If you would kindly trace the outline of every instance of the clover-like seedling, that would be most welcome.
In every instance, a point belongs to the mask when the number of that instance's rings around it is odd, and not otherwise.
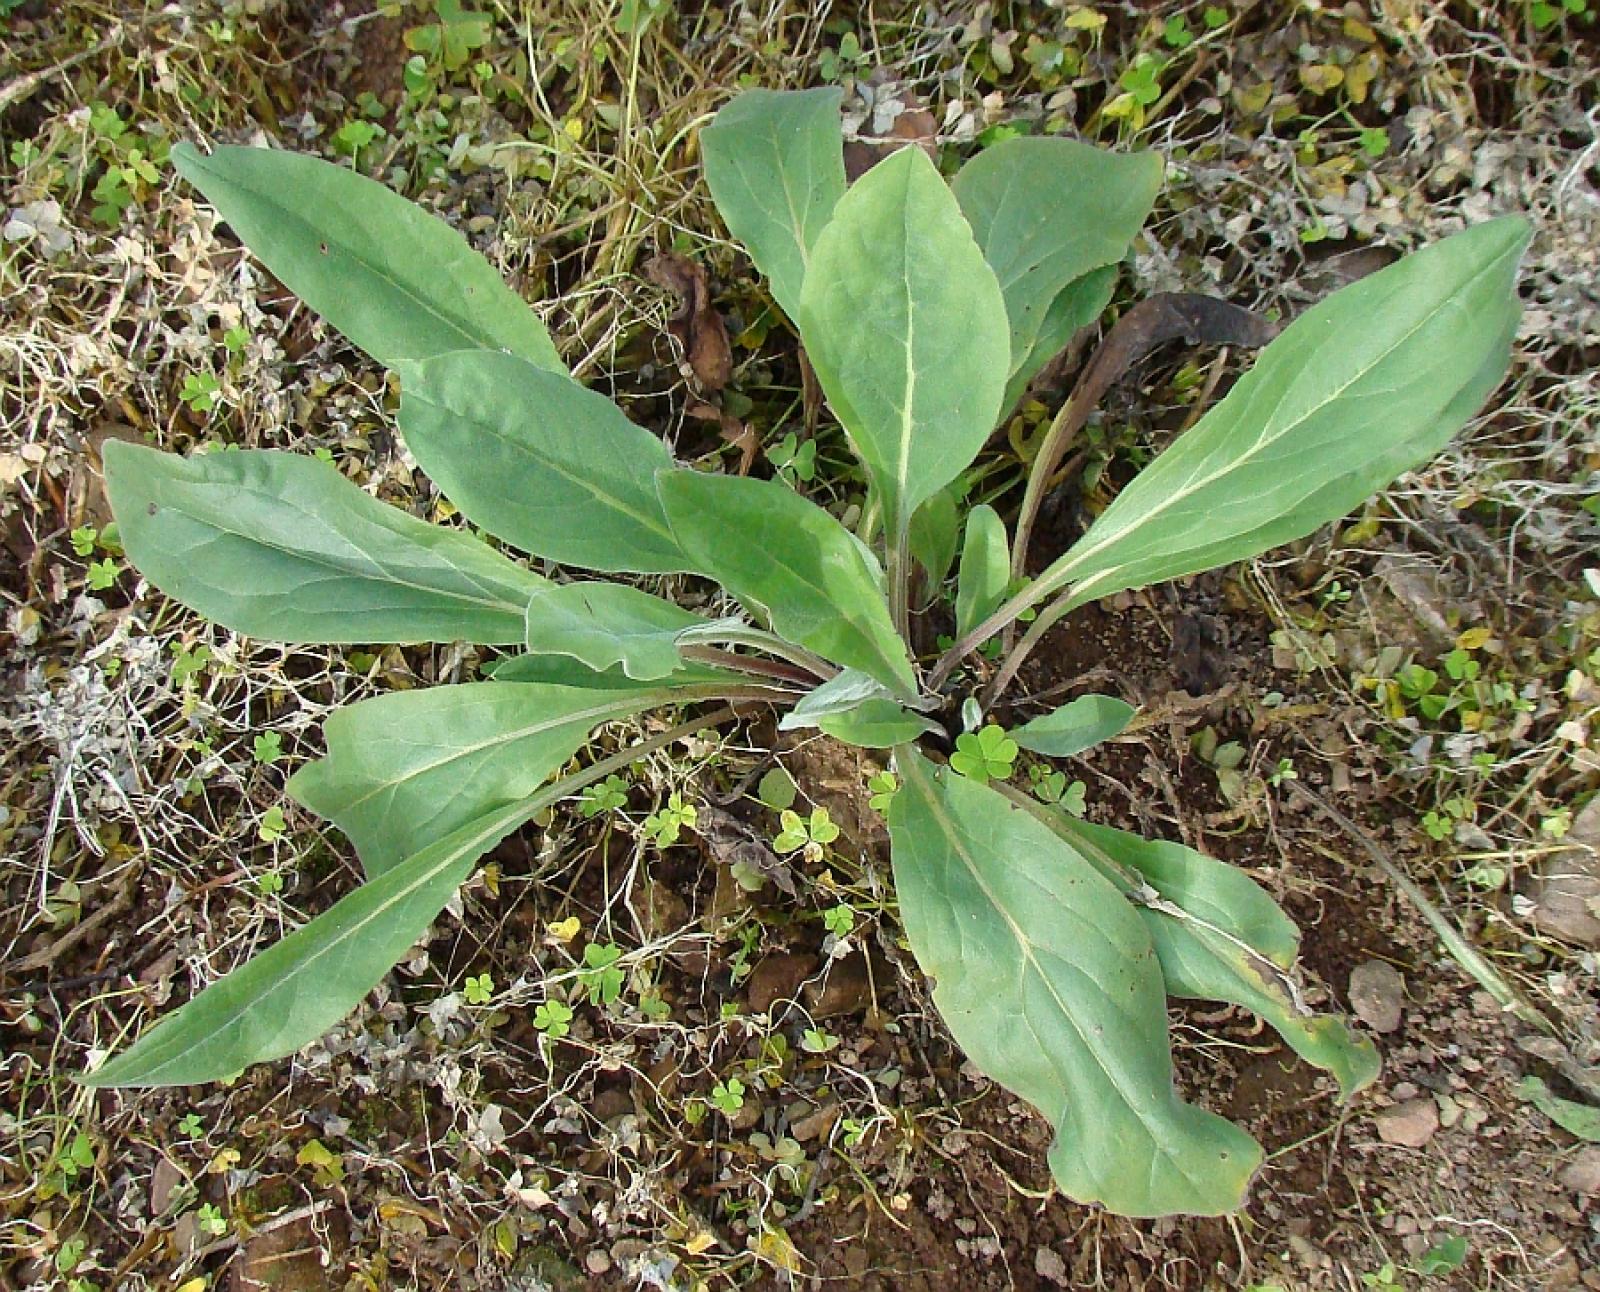
[[[559,1000],[552,999],[538,1005],[535,1009],[532,1021],[534,1028],[552,1039],[559,1039],[566,1036],[569,1032],[574,1013],[570,1006]]]
[[[1336,1016],[1311,1014],[1292,976],[1299,932],[1247,874],[1180,845],[1089,822],[1007,782],[1020,748],[1049,759],[1077,757],[1128,728],[1132,706],[1093,694],[1041,714],[1005,707],[1020,664],[1062,615],[1093,600],[1239,561],[1310,534],[1439,451],[1503,377],[1518,316],[1514,273],[1530,232],[1517,218],[1478,224],[1337,291],[1272,337],[1260,320],[1210,301],[1230,344],[1265,348],[1227,394],[1125,485],[1076,542],[1031,574],[1030,542],[1042,501],[1116,368],[1115,357],[1188,332],[1188,297],[1132,305],[1041,436],[1023,480],[982,469],[984,502],[971,502],[974,462],[1043,367],[1102,312],[1162,180],[1161,160],[1052,137],[1009,137],[975,152],[948,183],[923,148],[904,147],[846,185],[837,90],[740,94],[699,135],[711,194],[796,332],[866,485],[852,529],[804,493],[828,461],[776,426],[776,480],[678,462],[666,444],[571,376],[541,319],[448,226],[354,171],[272,149],[175,147],[172,159],[280,281],[400,379],[399,428],[411,456],[477,531],[430,525],[373,497],[319,456],[240,450],[176,457],[112,439],[104,447],[108,491],[127,558],[155,587],[239,634],[288,643],[465,643],[495,653],[490,679],[380,695],[335,712],[324,726],[326,754],[293,774],[289,794],[350,838],[367,879],[328,910],[209,987],[87,1078],[98,1086],[213,1082],[309,1043],[348,1012],[417,941],[486,851],[546,810],[595,786],[579,812],[620,806],[612,778],[655,749],[763,706],[782,712],[780,726],[886,752],[893,779],[873,782],[873,807],[886,811],[899,920],[946,1023],[975,1066],[1044,1113],[1056,1128],[1048,1162],[1063,1193],[1131,1215],[1222,1212],[1239,1205],[1263,1151],[1245,1131],[1176,1093],[1166,1017],[1167,996],[1227,1002],[1253,1011],[1349,1094],[1374,1079],[1376,1051]],[[742,614],[710,619],[616,576],[686,576],[717,585]],[[561,775],[596,728],[669,709],[679,720],[635,745]],[[619,947],[589,944],[576,977],[593,1004],[614,1003],[625,980]],[[1160,71],[1148,58],[1126,70],[1114,114],[1136,121]],[[696,819],[677,795],[644,823],[662,847]],[[472,38],[442,20],[424,59],[447,64]],[[207,665],[198,648],[173,663],[178,685]],[[535,1025],[555,1036],[569,1021],[548,1001]],[[726,1112],[744,1096],[732,1078],[711,1094]],[[944,632],[951,642],[932,658],[915,646]]]
[[[840,827],[833,822],[826,807],[816,806],[807,818],[791,810],[784,810],[780,815],[780,831],[773,841],[773,849],[782,855],[803,849],[820,853],[822,847],[837,840],[840,834]]]
[[[588,994],[590,1003],[596,1005],[610,1004],[619,998],[625,979],[625,973],[618,965],[622,955],[622,949],[612,944],[589,943],[585,948],[583,956],[583,967],[579,974],[579,980]]]
[[[1008,737],[1003,728],[990,723],[979,731],[963,733],[956,740],[956,750],[950,757],[949,764],[952,770],[979,783],[984,783],[990,780],[1006,780],[1011,776],[1014,762],[1020,751],[1016,741]]]

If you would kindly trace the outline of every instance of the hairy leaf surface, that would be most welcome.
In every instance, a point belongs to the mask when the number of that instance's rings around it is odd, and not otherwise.
[[[709,625],[706,619],[632,586],[600,582],[580,582],[542,587],[530,600],[527,613],[527,647],[530,652],[573,656],[598,672],[619,664],[627,678],[644,681],[669,678],[685,667],[676,640],[680,633]]]
[[[835,677],[813,689],[779,720],[779,730],[816,728],[847,743],[870,748],[889,748],[940,730],[935,723],[898,705],[884,686],[860,670],[844,669]]]
[[[395,369],[446,351],[481,348],[508,351],[542,367],[561,372],[562,364],[542,320],[504,282],[498,273],[449,225],[384,186],[349,169],[305,154],[249,147],[220,146],[207,156],[185,142],[172,148],[171,158],[178,172],[203,193],[240,238],[290,290],[379,363]]]
[[[1236,1207],[1262,1155],[1259,1146],[1239,1127],[1181,1100],[1174,1091],[1161,973],[1145,925],[1108,880],[1046,826],[990,789],[931,765],[907,745],[895,753],[904,782],[888,812],[895,880],[909,940],[922,968],[935,979],[935,1001],[956,1039],[980,1069],[1037,1107],[1057,1126],[1049,1160],[1058,1185],[1072,1198],[1134,1216],[1222,1212]]]
[[[1062,757],[1075,755],[1117,735],[1126,727],[1136,711],[1135,707],[1116,697],[1093,694],[1080,697],[1011,731],[1010,735],[1021,747],[1044,755]]]
[[[1007,414],[1016,407],[1031,382],[1069,343],[1079,330],[1094,322],[1106,309],[1115,288],[1118,270],[1116,265],[1109,265],[1082,276],[1064,289],[1050,304],[1032,347],[1009,377],[1002,407]]]
[[[887,749],[916,740],[924,735],[941,733],[942,729],[931,720],[888,699],[866,699],[850,709],[824,715],[817,719],[816,726],[825,733],[845,743],[866,748]]]
[[[725,686],[749,686],[752,680],[746,675],[692,662],[685,662],[666,679],[642,680],[631,679],[617,665],[598,671],[570,655],[522,654],[502,659],[494,664],[490,675],[495,682],[539,682],[596,690],[654,690],[669,682],[672,686],[716,683]]]
[[[1269,1024],[1302,1058],[1334,1076],[1346,1098],[1375,1080],[1380,1063],[1374,1044],[1337,1015],[1315,1013],[1304,1002],[1291,973],[1298,949],[1299,931],[1265,891],[1239,869],[1176,843],[1156,840],[1053,813],[1058,832],[1124,890],[1129,872],[1143,879],[1160,898],[1139,906],[1159,959],[1167,991],[1174,996],[1227,1002],[1251,1010]]]
[[[658,438],[630,421],[614,403],[559,372],[549,372],[509,355],[475,350],[438,356],[404,373],[399,424],[420,466],[468,518],[511,545],[554,561],[601,571],[654,572],[682,571],[688,566],[670,531],[655,488],[655,472],[671,466],[671,454]]]
[[[832,87],[802,91],[778,92],[758,89],[746,91],[723,107],[700,137],[707,182],[730,233],[745,246],[758,269],[768,278],[774,299],[790,318],[795,320],[811,250],[846,188],[840,110],[842,91]]]
[[[1230,563],[1304,536],[1349,511],[1403,471],[1435,455],[1502,378],[1520,308],[1514,290],[1515,269],[1530,234],[1526,220],[1504,217],[1456,234],[1340,290],[1298,318],[1274,340],[1223,400],[1134,479],[1070,550],[1041,576],[1033,590],[1040,596],[1071,583],[1075,603]]]
[[[841,666],[862,670],[897,694],[914,695],[917,684],[904,645],[894,630],[882,588],[882,572],[872,554],[831,515],[780,483],[676,470],[658,476],[659,491],[676,537],[697,571],[718,581],[744,604],[769,618],[774,632]]]
[[[577,752],[595,727],[670,700],[674,693],[667,689],[612,692],[542,684],[491,681],[385,694],[335,711],[324,725],[328,756],[299,769],[286,786],[297,802],[337,825],[351,839],[370,878],[382,874],[410,854],[480,816],[531,794]]]
[[[950,186],[1004,295],[1009,327],[1011,360],[1008,372],[1017,373],[1034,353],[1052,308],[1072,286],[1091,273],[1122,259],[1149,213],[1161,184],[1164,166],[1155,152],[1120,153],[1057,137],[1013,137],[981,150],[961,168]],[[1061,312],[1081,310],[1094,293],[1069,297]],[[1058,334],[1064,322],[1059,313],[1051,328]]]
[[[878,163],[843,196],[818,240],[802,290],[799,320],[803,339],[821,385],[879,491],[891,536],[902,535],[917,507],[953,480],[971,461],[995,425],[1010,365],[1005,300],[948,187],[922,149],[908,146]]]
[[[978,504],[968,514],[965,535],[958,575],[956,606],[956,636],[964,636],[987,617],[1003,600],[1010,578],[1010,552],[1004,523],[994,509],[986,504]]]
[[[110,439],[104,446],[106,486],[125,549],[139,571],[166,594],[224,627],[259,638],[294,643],[398,643],[468,641],[505,645],[523,640],[523,606],[544,581],[465,532],[433,526],[373,498],[318,459],[272,450],[219,451],[186,458]]]
[[[529,798],[478,818],[415,853],[338,901],[334,906],[210,986],[83,1080],[94,1087],[146,1087],[196,1084],[230,1078],[252,1064],[283,1057],[316,1040],[355,1007],[428,928],[481,855],[548,805],[551,796]]]

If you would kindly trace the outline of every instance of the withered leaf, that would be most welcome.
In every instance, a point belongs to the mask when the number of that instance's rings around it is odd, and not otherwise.
[[[729,339],[722,316],[711,306],[709,284],[702,267],[685,257],[669,252],[653,258],[645,264],[645,273],[651,281],[677,295],[680,302],[678,310],[668,322],[668,330],[682,345],[696,380],[707,391],[720,391],[732,377],[732,357]]]
[[[772,882],[787,896],[797,896],[797,888],[789,866],[772,851],[759,831],[731,814],[714,807],[701,806],[696,824],[696,832],[706,844],[715,860],[726,867],[742,863]]]

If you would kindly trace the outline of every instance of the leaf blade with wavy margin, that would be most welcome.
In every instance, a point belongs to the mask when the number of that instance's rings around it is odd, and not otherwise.
[[[470,534],[429,524],[366,494],[330,465],[313,458],[271,450],[218,451],[184,458],[116,440],[103,446],[107,489],[125,549],[136,568],[167,595],[230,629],[258,638],[295,643],[397,643],[469,641],[497,645],[521,642],[524,605],[545,580],[504,557]]]
[[[207,155],[182,142],[170,153],[175,169],[207,198],[248,247],[285,286],[379,363],[394,369],[446,351],[476,348],[505,350],[557,372],[564,370],[544,323],[455,229],[398,194],[350,169],[308,155],[272,149],[224,146]]]
[[[1129,1215],[1214,1214],[1238,1207],[1262,1151],[1239,1127],[1179,1099],[1173,1087],[1162,984],[1153,948],[1141,920],[1100,873],[1041,823],[991,790],[931,765],[907,745],[895,752],[904,783],[891,802],[889,821],[896,887],[910,943],[923,969],[936,979],[935,1000],[957,1040],[979,1068],[1042,1110],[1058,1130],[1049,1158],[1057,1183],[1069,1196]]]
[[[483,853],[542,809],[554,796],[553,792],[507,806],[446,836],[337,901],[331,908],[210,986],[83,1080],[90,1087],[141,1087],[187,1085],[226,1079],[252,1064],[286,1056],[315,1040],[353,1009],[426,930]]]
[[[730,232],[748,251],[757,268],[767,276],[774,299],[790,318],[795,319],[811,249],[846,187],[840,114],[842,90],[831,88],[784,92],[756,89],[743,93],[724,106],[700,135],[708,186]]]
[[[1346,1099],[1375,1080],[1381,1064],[1374,1044],[1337,1014],[1318,1014],[1307,1007],[1291,973],[1299,944],[1299,931],[1265,891],[1239,869],[1176,843],[1155,840],[1051,812],[1052,826],[1125,892],[1129,871],[1145,880],[1159,900],[1135,901],[1156,949],[1168,993],[1182,998],[1219,1001],[1249,1009],[1269,1024],[1300,1057],[1335,1076]]]

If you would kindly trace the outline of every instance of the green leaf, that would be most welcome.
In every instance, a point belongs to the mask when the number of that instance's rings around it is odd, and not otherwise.
[[[82,1079],[92,1087],[144,1087],[186,1085],[227,1079],[251,1065],[287,1055],[317,1039],[359,1003],[427,929],[481,855],[548,805],[554,793],[509,804],[453,831],[342,898],[327,911],[211,985],[138,1039],[133,1046]]]
[[[675,470],[658,475],[660,495],[677,540],[697,571],[716,580],[750,609],[767,616],[775,633],[844,667],[859,669],[899,695],[915,695],[917,683],[903,644],[895,632],[882,589],[882,572],[872,554],[831,515],[777,482]]]
[[[871,748],[889,748],[941,729],[936,724],[899,706],[879,682],[859,670],[847,668],[803,697],[779,722],[779,730],[816,728],[849,744]]]
[[[932,766],[908,746],[895,757],[904,784],[888,809],[895,881],[908,937],[919,964],[936,982],[934,998],[952,1033],[978,1068],[1045,1113],[1058,1131],[1048,1158],[1056,1181],[1069,1197],[1126,1215],[1215,1214],[1237,1207],[1262,1154],[1258,1145],[1239,1127],[1179,1099],[1174,1089],[1161,974],[1145,925],[1106,879],[1047,827],[991,790]]]
[[[1519,312],[1514,286],[1515,269],[1530,234],[1526,220],[1508,216],[1453,235],[1335,293],[1285,328],[1223,400],[1137,477],[1066,554],[1041,575],[1033,591],[1040,598],[1071,583],[1075,603],[1234,562],[1296,539],[1345,514],[1403,471],[1432,457],[1502,379]]]
[[[768,278],[774,299],[791,319],[796,318],[811,250],[846,188],[840,110],[842,91],[836,87],[791,92],[747,90],[722,108],[700,137],[707,182],[730,233],[747,248],[757,268]]]
[[[960,481],[941,490],[924,502],[911,517],[909,533],[909,550],[927,575],[929,593],[935,593],[944,581],[955,558],[960,527],[959,499]]]
[[[907,146],[880,162],[844,194],[818,240],[802,290],[799,319],[803,340],[822,387],[869,472],[883,502],[890,536],[903,536],[917,507],[952,481],[969,464],[996,424],[1009,366],[1005,301],[948,187],[922,149]]]
[[[1184,998],[1221,1001],[1249,1009],[1273,1027],[1299,1056],[1336,1077],[1345,1099],[1372,1083],[1381,1064],[1374,1045],[1338,1015],[1316,1014],[1306,1006],[1291,973],[1298,950],[1299,932],[1267,893],[1239,869],[1176,843],[1154,840],[1052,812],[1050,825],[1127,895],[1132,895],[1156,950],[1168,993]],[[1140,898],[1141,881],[1153,891]]]
[[[997,608],[1003,599],[1010,579],[1010,555],[1005,525],[993,508],[980,503],[969,511],[958,576],[956,606],[956,636],[963,637]]]
[[[889,690],[872,676],[858,669],[845,668],[834,677],[822,683],[806,694],[780,719],[779,730],[794,730],[817,726],[820,718],[847,712],[867,700],[891,698]]]
[[[926,734],[939,733],[942,729],[929,719],[906,709],[890,699],[868,699],[848,710],[821,716],[816,723],[817,727],[827,734],[848,744],[866,748],[890,748],[913,741]]]
[[[328,755],[299,769],[287,782],[288,792],[305,807],[337,825],[352,840],[370,878],[383,873],[417,850],[485,813],[529,796],[578,751],[596,725],[635,714],[672,697],[666,689],[613,692],[540,684],[491,681],[385,694],[338,710],[324,724]]]
[[[142,574],[170,597],[234,631],[269,640],[312,643],[521,642],[524,607],[543,581],[467,533],[428,524],[367,495],[322,460],[275,451],[219,451],[185,458],[110,439],[104,446],[106,485],[127,554]]]
[[[991,723],[980,730],[965,732],[957,737],[955,750],[948,759],[951,770],[960,775],[974,780],[981,784],[991,780],[1005,780],[1010,777],[1019,748],[1002,727]]]
[[[394,369],[445,352],[464,349],[506,350],[542,367],[560,372],[562,365],[543,322],[453,228],[401,196],[350,169],[297,153],[249,147],[219,147],[207,156],[183,142],[172,149],[171,159],[178,172],[201,192],[274,276],[377,362]]]
[[[1014,409],[1035,376],[1066,347],[1079,330],[1093,322],[1103,313],[1114,291],[1118,274],[1118,265],[1109,265],[1085,275],[1064,289],[1050,304],[1031,349],[1008,379],[1002,410],[1007,413]]]
[[[1529,1074],[1516,1086],[1516,1093],[1534,1105],[1560,1127],[1576,1137],[1591,1142],[1600,1142],[1600,1109],[1556,1096],[1542,1079]]]
[[[672,465],[670,452],[658,438],[633,423],[610,400],[577,384],[563,373],[546,371],[509,355],[478,351],[443,354],[404,372],[399,422],[407,443],[423,469],[470,519],[513,546],[558,562],[602,571],[655,572],[681,571],[688,568],[666,522],[655,487],[655,473]]]
[[[496,660],[490,675],[495,682],[540,682],[595,690],[658,690],[668,685],[673,686],[709,684],[747,686],[752,683],[747,675],[693,663],[684,663],[667,678],[646,680],[631,679],[619,666],[596,670],[571,655],[524,654]]]
[[[1153,152],[1122,154],[1057,137],[1018,136],[980,151],[962,167],[950,186],[1004,295],[1010,335],[1010,373],[1016,373],[1033,359],[1053,306],[1086,275],[1122,260],[1149,213],[1164,177],[1162,160]],[[1076,316],[1099,289],[1069,297],[1059,310]],[[1064,318],[1052,319],[1052,331],[1059,336]],[[1038,358],[1041,367],[1061,346]]]
[[[1063,757],[1075,755],[1117,735],[1124,729],[1136,711],[1135,707],[1116,697],[1092,694],[1077,698],[1045,715],[1036,718],[1010,733],[1021,747],[1043,755]]]
[[[665,600],[627,585],[598,582],[580,582],[561,585],[550,585],[536,591],[528,605],[526,646],[531,653],[569,655],[599,672],[619,663],[626,678],[647,681],[672,677],[686,667],[675,641],[686,630],[707,626],[708,621]]]
[[[1456,1270],[1465,1262],[1469,1250],[1468,1239],[1462,1234],[1449,1234],[1426,1250],[1418,1261],[1418,1272],[1426,1277],[1438,1277]]]

